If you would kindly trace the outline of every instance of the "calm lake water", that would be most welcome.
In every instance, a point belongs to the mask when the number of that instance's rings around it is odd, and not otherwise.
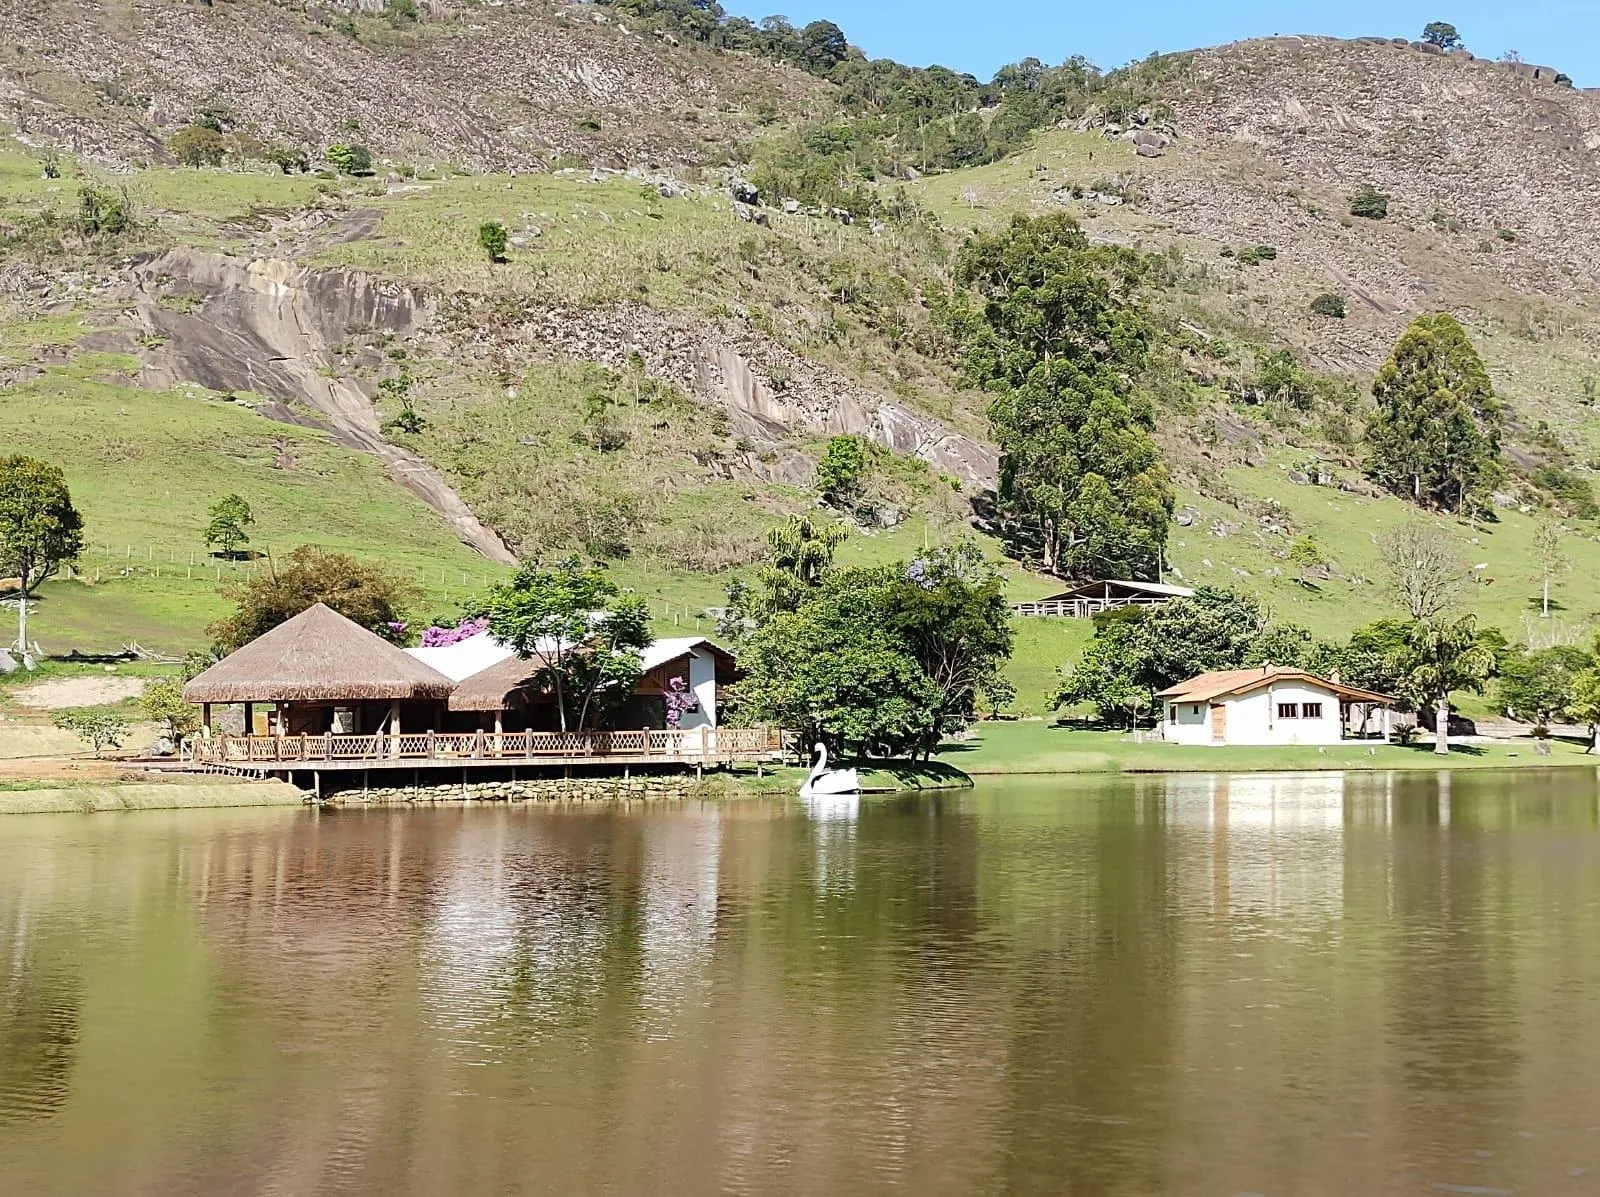
[[[214,811],[0,819],[0,1194],[865,1194],[1593,1194],[1600,1191],[1600,786],[1585,772],[1434,776],[1064,779],[985,785],[970,793],[810,810],[798,803],[388,812]]]

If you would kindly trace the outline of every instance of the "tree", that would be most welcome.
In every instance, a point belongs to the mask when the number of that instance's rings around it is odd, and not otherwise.
[[[728,611],[723,627],[724,633],[736,639],[777,614],[797,611],[809,592],[819,587],[830,568],[837,548],[850,534],[844,525],[816,520],[808,515],[793,517],[767,532],[768,551],[751,582],[737,580],[727,589]]]
[[[1561,574],[1570,570],[1572,566],[1564,551],[1561,527],[1552,521],[1544,520],[1536,526],[1533,538],[1533,544],[1536,551],[1542,600],[1541,610],[1543,618],[1548,618],[1550,609],[1550,589],[1552,581]]]
[[[220,166],[228,153],[229,141],[223,133],[215,129],[197,124],[187,127],[167,140],[166,148],[182,165],[197,168],[203,166]]]
[[[1153,704],[1155,693],[1204,672],[1242,668],[1268,633],[1266,616],[1254,598],[1203,586],[1192,597],[1174,600],[1150,611],[1134,608],[1105,613],[1095,618],[1095,631],[1078,666],[1066,673],[1055,704],[1093,701],[1103,717],[1114,711],[1134,718]],[[1298,638],[1290,631],[1284,638]]]
[[[1372,391],[1378,407],[1367,422],[1368,471],[1380,484],[1421,504],[1462,512],[1498,480],[1502,413],[1486,369],[1462,326],[1449,313],[1421,316],[1411,324],[1374,380]]]
[[[1144,680],[1147,661],[1141,629],[1144,613],[1141,608],[1129,608],[1096,618],[1094,634],[1074,667],[1062,670],[1062,681],[1051,701],[1055,708],[1085,702],[1093,704],[1102,720],[1108,721],[1113,713],[1122,717],[1130,730],[1136,726],[1139,716],[1148,710],[1153,702],[1153,690]]]
[[[1397,662],[1401,693],[1420,710],[1432,701],[1436,714],[1435,753],[1448,754],[1448,734],[1451,693],[1460,689],[1480,694],[1496,667],[1493,653],[1479,642],[1475,616],[1467,615],[1456,621],[1436,618],[1418,621],[1409,631]]]
[[[1570,696],[1564,712],[1570,717],[1585,723],[1590,727],[1590,742],[1589,753],[1600,755],[1600,665],[1592,665],[1573,678]],[[1600,655],[1600,645],[1597,645],[1597,655]]]
[[[163,725],[166,737],[176,746],[200,728],[200,714],[194,706],[183,699],[183,682],[177,678],[162,678],[148,684],[140,698],[140,705],[147,718],[156,723]]]
[[[370,152],[364,147],[359,145],[335,144],[330,146],[327,152],[328,161],[340,172],[354,176],[364,176],[373,174],[373,165]]]
[[[808,71],[818,75],[826,76],[832,68],[847,57],[849,45],[844,32],[830,20],[816,20],[801,28],[799,35],[801,61]]]
[[[236,493],[232,493],[219,500],[209,511],[210,522],[205,533],[206,544],[217,549],[224,558],[235,559],[250,539],[246,529],[254,522],[250,508],[246,500]]]
[[[935,699],[928,708],[929,718],[911,752],[930,755],[946,735],[969,726],[977,717],[979,694],[1002,695],[1006,684],[1001,671],[1013,648],[1012,620],[1001,571],[970,541],[942,548],[910,562],[886,587],[882,602],[886,625],[899,635],[931,685]]]
[[[206,627],[219,654],[229,653],[320,602],[356,623],[392,641],[404,635],[407,608],[417,597],[416,587],[379,565],[360,562],[350,556],[305,544],[248,582],[224,587],[223,595],[236,603],[235,613]]]
[[[1157,572],[1174,505],[1174,491],[1153,436],[1153,406],[1131,383],[1143,368],[1152,332],[1132,297],[1146,266],[1133,250],[1093,245],[1071,217],[1055,214],[1035,218],[1017,214],[1005,230],[970,238],[957,257],[957,280],[982,300],[977,312],[958,312],[951,323],[964,344],[966,376],[993,394],[988,413],[1002,451],[999,499],[1003,517],[1036,538],[1046,569],[1072,576],[1135,576]]]
[[[817,487],[823,499],[833,507],[846,510],[852,508],[858,495],[867,461],[865,446],[859,437],[844,435],[831,438],[818,466]]]
[[[91,746],[95,757],[99,758],[106,747],[120,747],[129,730],[127,722],[121,715],[112,710],[92,709],[59,711],[53,715],[53,722],[56,727],[70,732]]]
[[[287,175],[297,172],[302,174],[310,172],[311,164],[308,154],[301,148],[275,145],[268,148],[264,156],[266,162],[279,168],[283,174]]]
[[[1497,702],[1509,715],[1543,725],[1564,711],[1572,701],[1577,678],[1594,663],[1588,652],[1574,646],[1557,646],[1530,652],[1524,648],[1507,653],[1499,662],[1496,689]]]
[[[734,689],[734,705],[744,718],[775,723],[796,735],[798,749],[820,740],[838,754],[899,753],[920,744],[934,723],[943,697],[884,615],[884,593],[892,578],[890,569],[847,569],[830,576],[797,610],[778,613],[748,638],[741,648],[740,661],[746,675]]]
[[[77,560],[83,548],[82,519],[73,505],[65,475],[60,468],[27,456],[15,455],[0,460],[0,575],[18,579],[18,651],[28,655],[28,604],[41,584]]]
[[[1433,21],[1426,25],[1422,34],[1422,41],[1446,51],[1462,48],[1463,44],[1462,39],[1454,25],[1443,21]]]
[[[601,568],[583,566],[576,558],[568,558],[549,568],[526,564],[508,581],[492,588],[484,605],[492,635],[524,659],[539,663],[529,682],[554,694],[561,730],[584,732],[629,697],[642,671],[641,654],[652,642],[647,605],[637,596],[622,593]]]
[[[506,227],[499,222],[490,221],[482,224],[478,232],[479,246],[485,250],[491,264],[505,263],[509,241]]]
[[[1289,562],[1296,567],[1297,579],[1302,585],[1310,585],[1308,574],[1314,571],[1325,570],[1328,563],[1313,535],[1306,534],[1299,537],[1292,543],[1288,553]]]
[[[1390,595],[1409,615],[1413,621],[1429,619],[1452,607],[1458,600],[1468,572],[1457,553],[1454,541],[1441,529],[1420,521],[1413,521],[1395,528],[1378,539],[1378,548]]]
[[[1251,643],[1241,663],[1245,667],[1271,666],[1313,669],[1314,665],[1321,665],[1329,647],[1316,639],[1307,628],[1291,624],[1269,626]]]

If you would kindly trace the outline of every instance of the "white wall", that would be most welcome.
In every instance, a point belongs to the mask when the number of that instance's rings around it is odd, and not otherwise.
[[[1164,738],[1171,742],[1188,745],[1207,745],[1211,743],[1208,702],[1194,703],[1166,703],[1165,720],[1163,726]],[[1172,716],[1175,709],[1178,714],[1175,723]]]
[[[689,684],[696,697],[698,705],[697,710],[683,714],[679,726],[684,729],[696,729],[703,726],[713,728],[717,726],[716,660],[714,655],[702,645],[691,650],[689,654]]]
[[[1340,703],[1337,694],[1314,684],[1288,679],[1248,694],[1222,699],[1226,709],[1226,743],[1230,745],[1325,745],[1341,743]],[[1168,703],[1164,727],[1166,738],[1180,744],[1212,745],[1209,703]],[[1300,708],[1307,702],[1323,704],[1320,719],[1280,719],[1277,715],[1278,703],[1293,703]],[[1178,707],[1178,723],[1171,722],[1172,707]]]

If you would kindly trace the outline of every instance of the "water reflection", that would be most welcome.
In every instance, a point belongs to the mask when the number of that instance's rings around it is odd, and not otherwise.
[[[986,786],[970,794],[854,799],[848,808],[794,803],[348,813],[252,812],[7,820],[0,833],[0,1193],[868,1192],[883,1189],[1131,1194],[1505,1191],[1587,1194],[1600,1163],[1595,935],[1600,929],[1600,787],[1585,773],[1454,776],[1350,775],[1090,779]]]

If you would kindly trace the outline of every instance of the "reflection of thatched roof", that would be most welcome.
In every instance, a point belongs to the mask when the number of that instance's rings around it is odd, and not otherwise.
[[[445,698],[454,686],[448,678],[322,604],[317,604],[240,648],[184,686],[184,699],[193,703],[281,702],[323,702]]]
[[[509,657],[461,681],[449,698],[449,710],[462,712],[504,711],[521,702],[523,689],[547,663],[544,657],[537,655],[533,658]]]

